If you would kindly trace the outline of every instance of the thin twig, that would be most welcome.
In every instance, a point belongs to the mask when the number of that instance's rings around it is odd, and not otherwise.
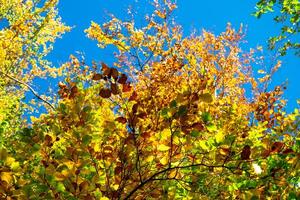
[[[22,85],[27,87],[33,94],[36,98],[42,101],[52,108],[54,111],[55,109],[55,107],[48,101],[40,96],[31,86],[26,83],[19,80],[18,79],[7,74],[2,72],[0,72],[2,74],[8,78]]]

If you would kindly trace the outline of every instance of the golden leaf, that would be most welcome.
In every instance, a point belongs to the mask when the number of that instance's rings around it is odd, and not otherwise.
[[[212,95],[208,93],[204,93],[204,94],[199,95],[199,99],[204,102],[206,103],[210,103],[213,102],[213,99]]]

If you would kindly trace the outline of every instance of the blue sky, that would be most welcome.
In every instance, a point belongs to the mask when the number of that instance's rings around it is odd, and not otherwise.
[[[260,45],[265,46],[267,38],[279,32],[279,26],[272,21],[273,14],[269,14],[264,16],[258,20],[251,15],[255,10],[255,0],[239,1],[241,0],[219,0],[211,1],[189,0],[177,0],[178,8],[175,13],[176,21],[183,26],[184,32],[187,36],[194,28],[200,30],[205,29],[217,34],[225,30],[226,25],[229,21],[237,30],[241,23],[246,27],[246,37],[247,43],[243,44],[243,49],[247,51],[252,47],[254,48]],[[85,35],[84,30],[89,27],[91,21],[102,23],[109,19],[106,13],[111,13],[120,18],[126,17],[127,8],[131,5],[142,12],[147,10],[147,5],[144,0],[140,0],[140,4],[132,0],[87,0],[83,1],[65,0],[60,0],[59,7],[59,13],[66,24],[74,27],[71,32],[64,35],[62,39],[57,40],[52,53],[47,57],[52,61],[54,65],[58,65],[67,61],[70,54],[76,54],[76,51],[82,52],[87,60],[103,61],[108,63],[112,62],[113,52],[111,49],[104,50],[97,47],[96,42],[89,39]],[[288,88],[284,96],[288,99],[288,105],[287,110],[291,112],[296,105],[296,99],[300,99],[300,77],[298,77],[300,70],[300,58],[293,55],[293,53],[289,53],[287,56],[280,58],[284,64],[274,77],[272,85],[277,85],[288,80]],[[272,53],[264,50],[265,56]],[[300,41],[300,36],[297,36],[296,40]]]

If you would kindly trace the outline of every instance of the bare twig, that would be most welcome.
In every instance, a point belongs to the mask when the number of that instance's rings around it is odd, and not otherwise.
[[[51,109],[55,110],[55,107],[48,101],[40,96],[31,86],[24,82],[23,82],[20,80],[12,76],[11,76],[8,74],[1,72],[0,73],[1,74],[2,74],[6,77],[26,87],[31,91],[36,98],[42,101],[46,104],[51,107]]]

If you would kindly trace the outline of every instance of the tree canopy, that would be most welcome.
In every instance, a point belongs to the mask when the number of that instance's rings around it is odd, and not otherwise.
[[[300,50],[299,52],[300,44],[296,36],[300,33],[300,2],[297,0],[259,0],[256,5],[256,11],[254,14],[255,17],[259,18],[263,15],[272,12],[276,12],[274,19],[275,22],[281,25],[281,29],[280,34],[269,38],[269,49],[278,51],[279,55],[285,55],[289,49],[293,49],[296,55],[300,56]]]
[[[286,86],[282,83],[271,89],[265,87],[280,66],[280,61],[267,73],[257,67],[257,58],[254,49],[248,52],[239,47],[244,35],[242,28],[235,30],[229,23],[225,31],[218,35],[205,31],[184,36],[181,28],[172,17],[176,4],[172,1],[154,1],[149,14],[145,17],[143,27],[136,26],[134,19],[124,20],[113,17],[103,25],[93,21],[86,31],[88,37],[98,42],[99,48],[116,47],[115,62],[111,64],[93,62],[89,63],[71,54],[69,61],[59,67],[53,67],[45,58],[56,38],[70,29],[57,16],[56,0],[42,2],[36,0],[26,1],[0,1],[0,19],[8,21],[8,25],[0,30],[0,38],[0,199],[152,199],[156,198],[163,199],[297,199],[299,195],[300,179],[299,160],[300,156],[299,119],[299,108],[286,114],[283,94]],[[42,96],[29,85],[35,77],[60,77],[57,94]],[[41,104],[32,104],[23,100],[26,91],[32,92]],[[48,110],[36,118],[28,111],[38,109],[42,106]],[[24,119],[24,114],[32,118],[30,123]]]

